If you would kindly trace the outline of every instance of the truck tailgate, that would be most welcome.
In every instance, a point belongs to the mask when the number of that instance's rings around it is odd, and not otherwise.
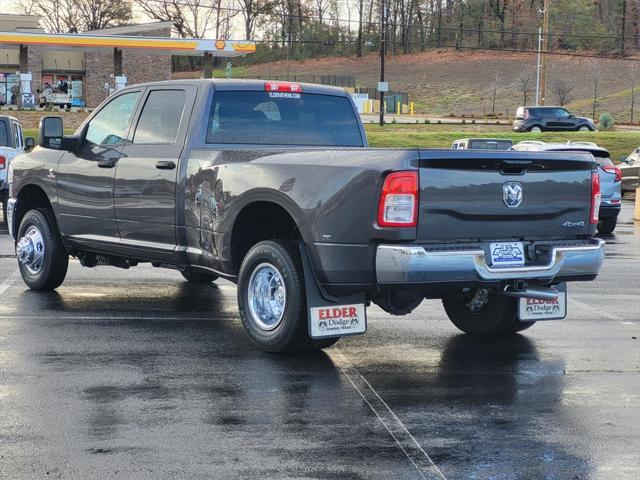
[[[492,240],[497,239],[575,239],[593,233],[593,225],[589,224],[591,201],[591,172],[596,166],[590,154],[458,151],[420,150],[420,206],[418,220],[417,240],[423,242]]]

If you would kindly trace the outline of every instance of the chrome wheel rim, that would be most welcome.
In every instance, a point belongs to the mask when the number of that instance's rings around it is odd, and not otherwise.
[[[275,329],[282,321],[286,307],[286,286],[282,276],[276,267],[269,263],[262,263],[254,269],[249,280],[248,287],[248,301],[250,313],[253,320],[261,330],[269,331]]]
[[[587,131],[591,130],[587,127],[583,126],[579,128],[579,131]]]
[[[39,274],[43,266],[45,255],[45,245],[43,236],[39,229],[35,226],[31,225],[27,229],[24,235],[21,237],[16,245],[16,255],[20,264],[23,265],[30,274],[35,275]]]
[[[541,131],[542,131],[540,127],[533,127],[532,129],[531,127],[531,132],[536,133],[541,133]]]

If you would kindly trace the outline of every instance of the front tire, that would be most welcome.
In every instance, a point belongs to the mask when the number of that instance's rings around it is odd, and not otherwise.
[[[54,290],[64,282],[68,267],[68,254],[65,249],[58,231],[53,212],[48,209],[29,210],[23,218],[18,231],[16,249],[21,275],[26,285],[33,290]]]
[[[539,126],[534,126],[530,128],[530,132],[535,133],[541,133],[542,131],[541,127]]]
[[[300,256],[290,243],[277,240],[261,241],[252,247],[246,255],[242,263],[238,279],[238,300],[240,315],[244,326],[254,343],[264,351],[273,352],[311,351],[331,346],[337,339],[314,340],[308,335],[306,297],[303,271]]]
[[[605,218],[599,220],[597,226],[597,231],[602,234],[609,235],[607,234],[612,234],[616,227],[617,223],[617,218]]]
[[[590,127],[583,125],[578,128],[578,132],[579,131],[583,132],[592,131]]]
[[[481,336],[501,334],[512,334],[529,328],[536,322],[520,322],[517,314],[518,302],[517,298],[494,294],[485,289],[464,289],[447,295],[441,300],[449,318],[456,327],[467,334]]]

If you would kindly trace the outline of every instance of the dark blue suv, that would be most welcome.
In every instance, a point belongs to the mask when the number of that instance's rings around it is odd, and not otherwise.
[[[534,107],[530,107],[522,106],[517,109],[513,125],[513,131],[519,132],[566,131],[592,131],[596,130],[596,126],[592,119],[581,117],[577,117],[573,115],[563,107],[538,106]]]

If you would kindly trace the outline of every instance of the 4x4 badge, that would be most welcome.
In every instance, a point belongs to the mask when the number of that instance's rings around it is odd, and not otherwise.
[[[515,208],[519,206],[522,202],[523,198],[523,192],[522,185],[517,182],[508,182],[503,185],[503,200],[506,206],[510,208]]]

